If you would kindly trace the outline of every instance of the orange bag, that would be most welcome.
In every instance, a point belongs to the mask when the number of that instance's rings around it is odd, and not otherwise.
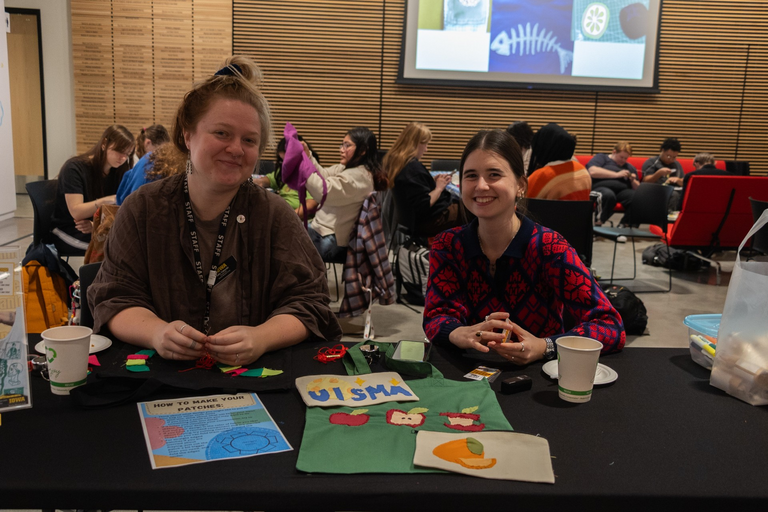
[[[68,295],[66,282],[60,275],[50,272],[48,268],[33,260],[24,265],[23,270],[24,300],[26,323],[26,333],[40,333],[49,328],[67,324],[69,312],[67,303]]]

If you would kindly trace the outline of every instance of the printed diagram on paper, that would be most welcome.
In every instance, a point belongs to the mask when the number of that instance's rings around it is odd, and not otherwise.
[[[151,462],[153,469],[207,462],[213,460],[239,458],[293,450],[255,393],[242,393],[234,395],[220,395],[139,403],[138,405]]]
[[[21,267],[19,263],[21,253],[18,247],[2,247],[0,251],[0,413],[16,409],[31,407],[31,398],[29,386],[29,375],[27,369],[27,347],[24,310],[22,304]]]

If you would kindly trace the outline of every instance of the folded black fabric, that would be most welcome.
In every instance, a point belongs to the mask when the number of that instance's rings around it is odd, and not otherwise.
[[[139,352],[142,348],[119,341],[113,341],[113,345],[103,352],[96,354],[101,366],[93,366],[93,374],[86,385],[75,389],[72,393],[79,405],[86,407],[99,407],[119,404],[145,398],[160,390],[187,390],[228,393],[240,391],[278,391],[291,389],[294,385],[292,366],[292,352],[291,347],[263,355],[260,359],[248,366],[249,369],[267,368],[284,371],[280,375],[263,378],[238,376],[223,373],[216,365],[210,369],[194,369],[183,371],[195,367],[196,361],[181,361],[167,360],[155,355],[146,361],[150,371],[137,373],[129,371],[126,366],[127,356]]]

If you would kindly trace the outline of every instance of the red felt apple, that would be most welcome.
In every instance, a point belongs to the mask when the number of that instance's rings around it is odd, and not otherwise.
[[[394,409],[387,411],[386,418],[387,423],[399,426],[409,426],[415,428],[424,424],[426,418],[424,414],[422,414],[429,410],[425,408],[415,408],[407,412],[398,409]]]
[[[367,412],[367,409],[359,409],[349,413],[339,412],[331,414],[329,418],[330,423],[338,425],[355,426],[361,426],[367,423],[371,416],[363,413]]]
[[[444,416],[448,418],[448,423],[443,424],[448,428],[461,431],[475,432],[483,430],[485,426],[483,423],[475,424],[475,421],[479,421],[481,415],[477,414],[472,414],[478,407],[469,408],[463,409],[461,413],[448,412],[440,413],[440,416]]]

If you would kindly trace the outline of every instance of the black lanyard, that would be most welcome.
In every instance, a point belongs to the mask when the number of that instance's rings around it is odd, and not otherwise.
[[[223,247],[225,233],[231,206],[231,202],[224,213],[220,225],[207,280],[203,272],[203,267],[200,255],[200,249],[196,227],[189,194],[187,177],[185,175],[184,184],[184,189],[186,216],[190,235],[191,238],[196,271],[201,282],[206,284],[206,306],[203,321],[203,330],[206,335],[209,331],[210,310],[212,290],[216,281],[218,265]]]

